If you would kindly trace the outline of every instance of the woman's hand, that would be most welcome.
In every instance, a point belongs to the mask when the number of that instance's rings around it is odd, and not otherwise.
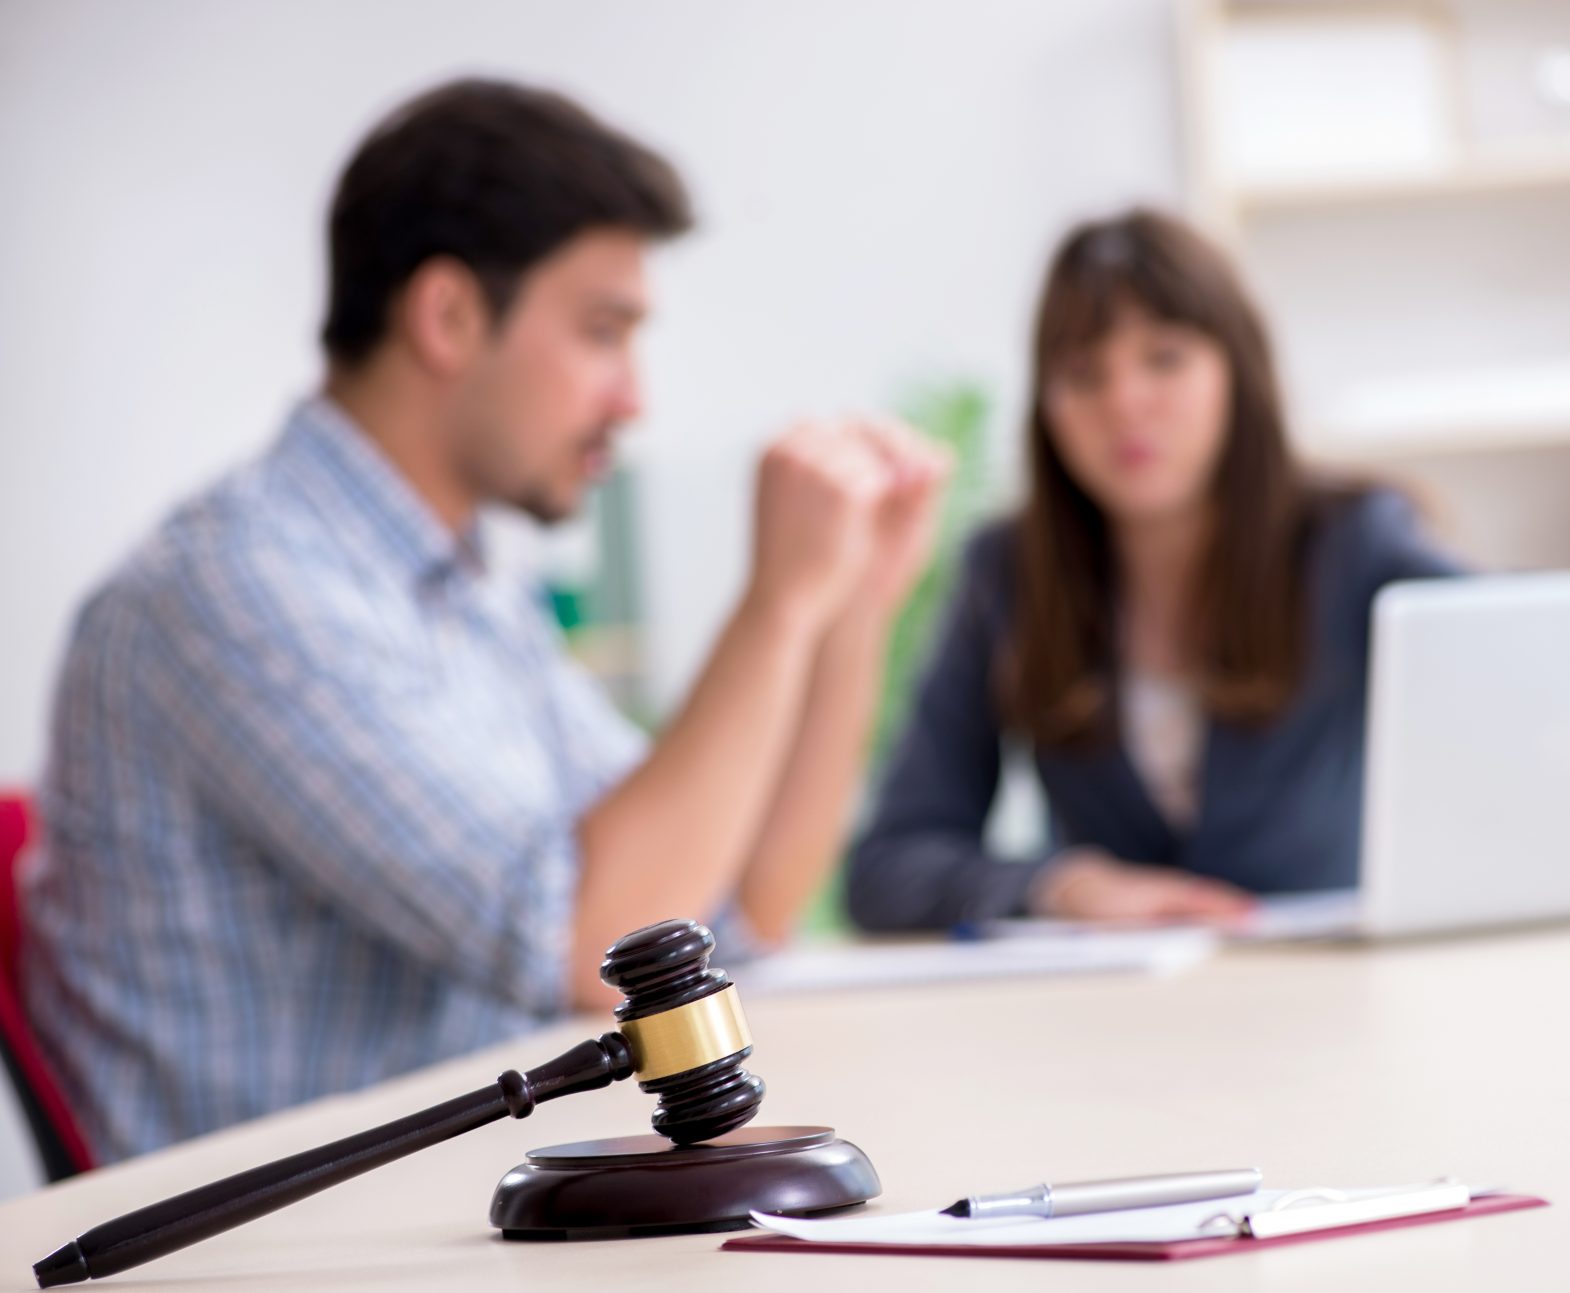
[[[1117,924],[1176,922],[1227,923],[1245,917],[1255,904],[1252,895],[1228,883],[1174,868],[1124,862],[1097,848],[1073,849],[1038,879],[1028,902],[1034,915]]]

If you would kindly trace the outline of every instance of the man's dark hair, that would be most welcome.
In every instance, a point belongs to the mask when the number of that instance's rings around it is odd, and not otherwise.
[[[692,217],[685,187],[669,163],[649,149],[603,124],[562,95],[501,81],[468,79],[439,86],[396,110],[370,133],[343,171],[332,203],[329,226],[330,296],[321,338],[331,358],[350,365],[366,359],[385,334],[389,302],[423,263],[436,256],[451,256],[474,272],[496,317],[506,312],[526,271],[578,234],[593,228],[624,228],[662,239],[688,230]]]

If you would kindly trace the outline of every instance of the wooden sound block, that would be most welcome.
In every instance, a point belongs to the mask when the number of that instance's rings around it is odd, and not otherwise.
[[[708,1142],[679,1147],[654,1134],[564,1144],[536,1150],[501,1180],[493,1197],[489,1221],[511,1240],[607,1239],[745,1228],[752,1210],[796,1214],[834,1210],[865,1202],[881,1192],[880,1180],[865,1153],[824,1127],[746,1127]]]

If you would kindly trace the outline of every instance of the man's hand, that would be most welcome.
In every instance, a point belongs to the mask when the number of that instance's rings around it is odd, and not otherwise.
[[[1229,883],[1173,868],[1126,863],[1097,848],[1077,849],[1041,876],[1028,902],[1034,915],[1121,924],[1176,922],[1227,923],[1241,919],[1253,908],[1253,896]]]
[[[748,600],[799,623],[815,635],[845,601],[872,558],[875,514],[892,481],[882,457],[845,423],[812,421],[795,425],[767,449],[758,468],[753,565],[748,591]]]
[[[926,441],[899,421],[882,416],[799,423],[768,448],[759,467],[753,572],[748,592],[758,601],[820,629],[850,604],[885,620],[897,610],[929,558],[936,526],[938,497],[951,465],[947,450]]]
[[[886,417],[864,418],[852,424],[852,431],[879,456],[887,475],[885,491],[877,503],[873,524],[873,552],[853,596],[854,602],[886,617],[894,616],[927,565],[936,535],[940,495],[952,469],[952,455],[947,447],[927,440],[901,421]]]
[[[685,704],[644,763],[579,819],[578,840],[582,857],[570,968],[573,997],[580,1005],[605,1002],[597,971],[602,949],[622,933],[675,911],[707,913],[734,899],[763,939],[784,939],[836,856],[876,698],[887,624],[925,562],[931,539],[935,498],[947,461],[903,428],[866,419],[798,424],[767,450],[758,472],[753,568],[742,603],[732,615]]]

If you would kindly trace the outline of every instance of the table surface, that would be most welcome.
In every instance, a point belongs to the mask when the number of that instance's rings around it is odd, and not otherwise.
[[[644,1131],[652,1102],[629,1083],[542,1107],[529,1121],[497,1123],[366,1175],[237,1230],[113,1278],[123,1288],[300,1290],[573,1287],[794,1290],[802,1285],[951,1289],[960,1279],[998,1289],[1323,1290],[1564,1290],[1570,1220],[1570,931],[1374,948],[1243,948],[1174,978],[1124,976],[953,984],[749,1000],[756,1069],[770,1085],[762,1117],[776,1124],[830,1124],[869,1153],[885,1183],[879,1211],[942,1206],[961,1194],[1039,1181],[1258,1164],[1272,1185],[1394,1185],[1446,1175],[1549,1197],[1558,1207],[1176,1265],[720,1252],[723,1234],[546,1246],[505,1242],[487,1227],[487,1204],[497,1180],[533,1146]],[[335,1097],[85,1176],[0,1206],[0,1290],[32,1288],[30,1264],[94,1223],[209,1180],[359,1130],[486,1084],[504,1067],[529,1067],[606,1028],[608,1019],[577,1018],[510,1044],[346,1096]]]

